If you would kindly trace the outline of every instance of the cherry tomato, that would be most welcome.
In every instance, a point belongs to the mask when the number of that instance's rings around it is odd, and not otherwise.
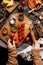
[[[16,41],[16,37],[13,37],[13,40]]]
[[[31,39],[28,37],[26,37],[26,41],[29,41]]]
[[[21,35],[19,38],[20,42],[22,39]]]
[[[18,40],[16,40],[15,43],[17,46],[19,44]]]
[[[18,33],[22,32],[21,31],[21,29],[18,29]]]
[[[20,32],[23,34],[21,35],[24,35],[24,31]]]
[[[24,37],[26,36],[22,35],[22,39],[24,39]]]
[[[24,27],[25,26],[24,22],[22,25],[21,23],[21,27]]]
[[[22,28],[20,29],[23,31],[26,29]]]
[[[18,33],[18,37],[21,36],[21,33]]]
[[[23,1],[21,3],[23,6],[27,4],[25,3],[27,2]]]
[[[13,33],[11,33],[11,36],[14,37],[16,35]]]

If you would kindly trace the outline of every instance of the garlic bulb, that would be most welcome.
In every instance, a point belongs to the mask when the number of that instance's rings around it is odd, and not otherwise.
[[[14,24],[14,20],[12,18],[10,21],[11,26],[12,25]]]

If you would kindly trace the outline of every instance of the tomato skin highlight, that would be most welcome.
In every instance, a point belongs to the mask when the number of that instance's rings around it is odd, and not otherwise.
[[[26,38],[27,43],[30,39],[29,37],[26,37]]]
[[[14,41],[17,46],[19,43],[17,39],[16,41]]]
[[[27,2],[23,1],[21,3],[23,6],[27,4],[25,3]]]
[[[16,37],[13,37],[13,40],[16,41],[17,40]]]
[[[20,42],[22,39],[21,35],[19,38]]]

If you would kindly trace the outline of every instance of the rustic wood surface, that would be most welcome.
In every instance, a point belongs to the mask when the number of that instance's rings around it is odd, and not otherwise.
[[[24,14],[33,21],[33,24],[35,24],[35,22],[38,18],[34,15],[32,14],[28,14],[28,11],[30,11],[30,8],[28,6],[28,0],[25,0],[27,4],[26,5],[24,8],[23,13]],[[18,52],[28,47],[31,42],[28,43],[28,44],[23,41],[19,48],[17,48],[17,52]],[[0,44],[2,47],[6,47],[6,44],[2,41],[0,39]],[[36,11],[34,12],[36,12],[40,15],[43,10],[43,5],[42,8],[40,10]],[[39,39],[39,37],[35,29],[34,28],[34,32],[35,34],[37,39]],[[18,11],[17,7],[12,13],[17,13]],[[43,25],[43,20],[41,22]],[[21,0],[18,1],[21,2]],[[19,3],[19,5],[20,5],[20,4]]]
[[[16,17],[16,24],[15,24],[18,28],[18,24],[26,23],[25,24],[25,38],[29,33],[30,32],[29,29],[30,25],[32,25],[32,21],[24,15],[24,20],[22,22],[18,20],[18,17],[19,13],[18,13],[11,15]],[[11,27],[9,23],[9,18],[6,23],[2,28],[0,31],[0,38],[5,42],[7,42],[6,38],[7,39],[8,38],[11,31]],[[8,32],[9,33],[5,36],[2,35],[2,30],[4,27],[7,28]],[[16,37],[19,42],[18,37],[18,30],[15,34]],[[20,44],[21,44],[23,40],[21,42],[20,41],[18,46],[20,46]]]

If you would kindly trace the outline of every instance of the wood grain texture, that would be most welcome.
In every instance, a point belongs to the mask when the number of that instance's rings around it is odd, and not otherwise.
[[[6,10],[10,13],[16,8],[19,3],[18,1],[14,1],[14,3],[12,7],[7,7],[3,5],[3,2],[2,5],[4,6],[4,10]]]
[[[17,24],[13,25],[18,27],[18,23],[19,24],[25,23],[25,37],[29,34],[30,30],[29,29],[30,25],[32,25],[32,21],[27,17],[24,15],[24,20],[22,22],[18,20],[18,17],[19,13],[14,14],[12,16],[14,17],[15,15],[16,19],[16,23]],[[7,40],[6,39],[8,38],[11,31],[11,26],[9,24],[9,20],[8,18],[7,22],[0,31],[0,38],[7,43]],[[8,32],[9,33],[5,36],[2,35],[2,30],[4,27],[7,28]],[[16,37],[19,42],[18,46],[20,46],[20,45],[24,39],[21,41],[18,40],[18,29],[17,32],[15,34]]]

